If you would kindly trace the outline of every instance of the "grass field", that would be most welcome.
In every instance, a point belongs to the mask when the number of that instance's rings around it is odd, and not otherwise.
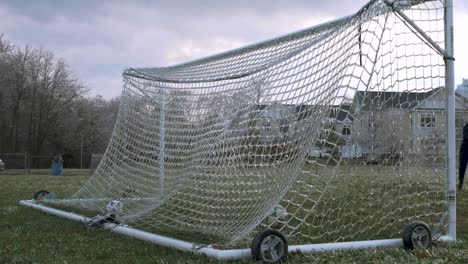
[[[0,263],[217,263],[214,260],[201,256],[180,252],[105,231],[88,230],[82,224],[46,214],[32,209],[20,206],[17,202],[22,199],[29,199],[34,191],[41,189],[60,190],[61,195],[71,194],[90,176],[88,171],[67,170],[64,177],[57,177],[42,175],[18,175],[0,174]],[[399,249],[388,249],[334,252],[320,253],[303,256],[298,255],[290,256],[289,263],[438,263],[468,263],[468,191],[458,193],[458,242],[451,244],[437,245],[430,249],[429,253],[423,252],[412,252]]]

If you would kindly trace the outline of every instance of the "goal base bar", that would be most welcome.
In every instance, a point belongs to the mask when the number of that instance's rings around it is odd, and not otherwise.
[[[204,247],[197,244],[167,237],[143,231],[126,226],[108,223],[103,227],[113,232],[122,234],[163,246],[179,250],[208,256],[220,260],[228,260],[252,258],[251,249],[234,249],[228,250],[216,249],[209,246]],[[327,251],[348,250],[369,249],[387,247],[403,247],[402,239],[385,239],[381,240],[358,241],[348,242],[343,242],[315,244],[293,245],[289,247],[288,251],[292,254],[298,253],[302,254],[307,253]],[[21,200],[19,204],[25,206],[54,215],[80,222],[85,223],[90,219],[78,214],[57,209],[42,205],[33,200]],[[439,241],[454,241],[456,240],[448,236],[440,236]]]

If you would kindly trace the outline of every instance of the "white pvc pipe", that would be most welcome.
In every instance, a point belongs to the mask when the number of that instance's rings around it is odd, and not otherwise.
[[[250,249],[221,250],[208,247],[201,247],[196,244],[155,234],[135,229],[130,227],[109,223],[104,225],[105,228],[111,231],[154,243],[159,245],[177,249],[182,251],[191,252],[204,255],[215,258],[219,260],[228,260],[246,258],[250,258],[252,257]],[[32,200],[23,200],[18,203],[25,206],[68,219],[85,223],[90,219],[87,217],[73,213],[68,212],[48,207],[40,204]]]
[[[347,250],[368,249],[384,247],[402,247],[403,245],[402,239],[384,239],[382,240],[356,241],[348,242],[341,242],[329,243],[315,244],[301,245],[289,246],[289,252],[297,252],[306,253],[310,252],[331,251],[342,250],[346,249]]]
[[[42,205],[32,200],[21,200],[18,204],[36,209],[37,209],[44,212],[62,217],[68,219],[81,222],[86,223],[86,217],[73,213],[68,212],[61,210],[56,209],[45,206]]]
[[[453,57],[454,53],[453,38],[453,0],[446,0],[445,13],[445,51],[447,55],[444,59],[445,61],[445,77],[446,95],[447,99],[446,103],[447,111],[448,142],[447,153],[447,189],[448,211],[448,226],[447,235],[456,240],[456,154],[455,111],[455,98],[454,75],[454,61]]]
[[[126,197],[115,198],[117,197],[110,197],[106,198],[81,198],[61,199],[59,200],[61,204],[87,202],[109,202],[114,200],[121,201],[139,201],[156,200],[160,201],[160,197],[133,197],[135,198],[130,197],[124,198]],[[58,201],[55,199],[45,199],[44,202],[53,202],[51,203]]]
[[[182,251],[205,255],[220,260],[228,260],[252,258],[251,249],[238,249],[224,250],[216,249],[209,247],[202,247],[196,244],[151,233],[135,229],[127,226],[117,225],[109,223],[104,225],[105,228],[111,231],[154,243],[159,245],[177,249]],[[346,250],[366,249],[386,247],[403,247],[402,239],[384,239],[382,240],[356,241],[350,242],[325,243],[319,244],[291,245],[288,250],[291,253],[306,253],[327,251]],[[51,214],[63,217],[68,219],[86,223],[89,218],[76,214],[48,207],[31,200],[22,200],[19,204],[26,206]],[[454,241],[454,238],[449,236],[439,237],[439,241]]]

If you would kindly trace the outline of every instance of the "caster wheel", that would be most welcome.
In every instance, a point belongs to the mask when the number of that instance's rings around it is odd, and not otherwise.
[[[283,263],[287,259],[288,251],[288,246],[286,237],[280,232],[276,230],[267,230],[256,235],[253,240],[251,247],[252,255],[256,261],[263,261],[263,263]]]
[[[432,241],[432,237],[431,232],[429,228],[425,223],[421,222],[415,222],[406,226],[403,232],[403,244],[405,249],[426,249],[431,247]]]
[[[50,193],[48,191],[44,190],[42,190],[35,192],[33,195],[33,200],[42,200],[46,198]]]

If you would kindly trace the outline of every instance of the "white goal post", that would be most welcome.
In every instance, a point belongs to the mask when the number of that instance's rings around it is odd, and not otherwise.
[[[355,14],[273,39],[216,55],[165,68],[130,68],[123,73],[124,85],[118,118],[109,144],[96,171],[71,197],[60,198],[44,193],[20,204],[56,215],[94,225],[93,215],[82,216],[54,207],[83,209],[103,216],[102,225],[112,231],[132,236],[158,244],[223,259],[252,257],[270,261],[282,259],[289,252],[311,252],[327,250],[372,248],[388,246],[429,247],[432,240],[456,241],[456,171],[455,118],[468,110],[468,105],[454,92],[453,1],[409,0],[371,0]]]

